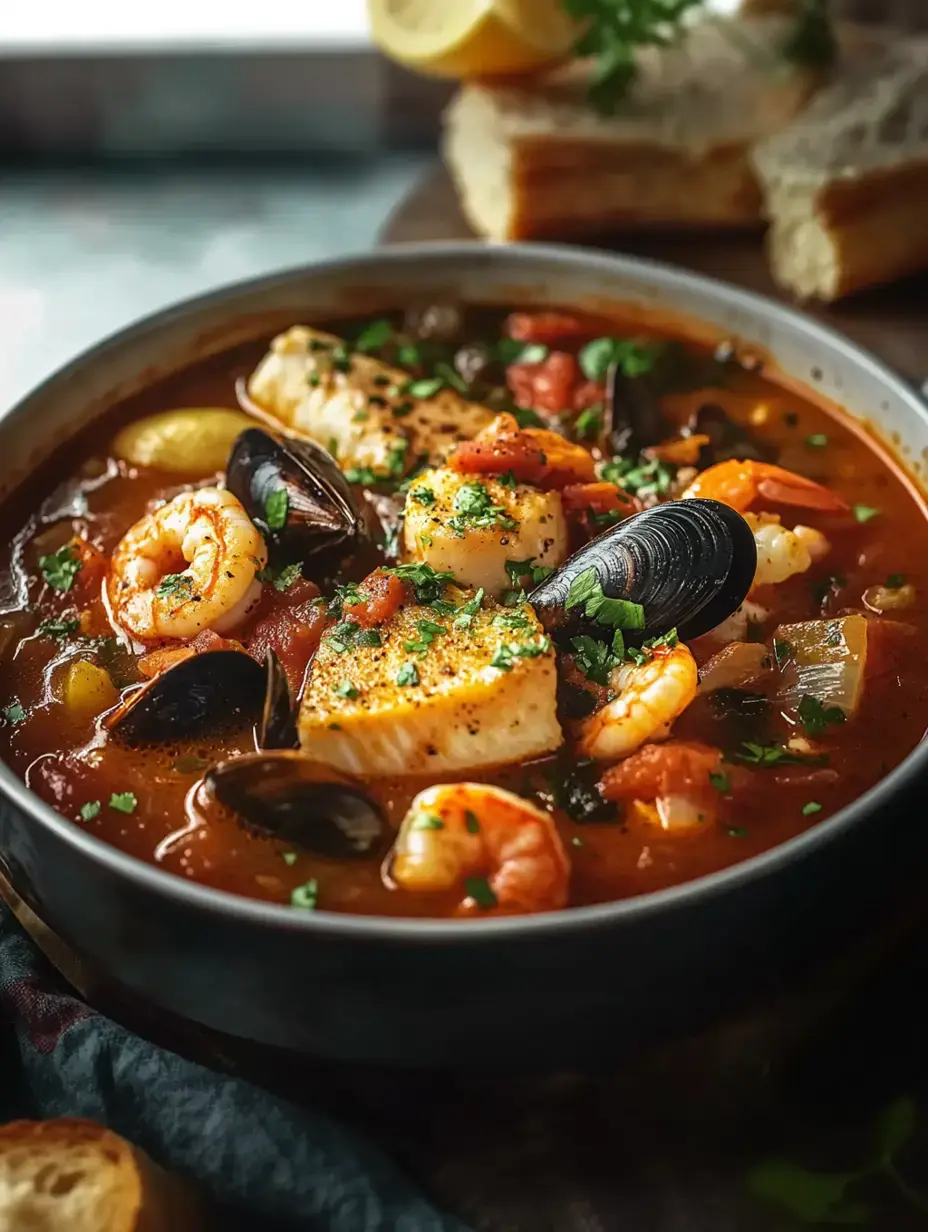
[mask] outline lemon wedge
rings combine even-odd
[[[556,65],[567,58],[578,31],[577,24],[565,14],[558,0],[367,0],[374,40],[391,59],[427,75],[460,79],[502,75],[523,75]]]

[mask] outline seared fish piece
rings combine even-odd
[[[537,567],[555,568],[568,555],[568,533],[561,497],[558,492],[544,492],[527,485],[505,484],[494,478],[462,474],[445,467],[425,472],[412,481],[406,502],[404,536],[407,558],[429,564],[436,571],[450,572],[461,585],[480,587],[497,597],[517,583],[507,570],[507,562],[532,562]]]
[[[252,400],[268,417],[294,433],[307,436],[334,453],[342,469],[369,473],[358,481],[373,483],[377,477],[398,478],[423,460],[439,465],[458,441],[471,438],[492,421],[495,415],[483,406],[466,401],[456,392],[446,388],[427,398],[414,398],[408,391],[410,375],[367,355],[353,352],[339,337],[303,326],[295,326],[274,339],[270,349],[249,380],[247,389]]]
[[[556,716],[556,666],[554,649],[529,605],[506,609],[477,593],[447,586],[442,603],[429,605],[408,602],[375,631],[344,623],[330,628],[320,643],[302,701],[299,719],[300,744],[307,754],[345,772],[365,776],[415,776],[441,774],[517,762],[557,750],[564,739]]]

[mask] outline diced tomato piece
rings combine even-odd
[[[624,761],[606,771],[601,781],[601,789],[606,798],[612,800],[630,799],[651,800],[670,795],[692,796],[697,798],[710,787],[708,775],[718,772],[722,759],[722,751],[698,742],[673,741],[668,743],[646,745]]]
[[[538,364],[511,364],[507,372],[507,382],[518,405],[553,414],[572,408],[575,390],[581,375],[578,363],[574,356],[565,352],[553,352]]]
[[[299,576],[295,581],[291,583],[285,591],[275,593],[280,593],[282,605],[288,607],[297,607],[310,602],[321,594],[319,587],[309,579]]]
[[[404,602],[406,597],[406,586],[394,575],[377,570],[360,583],[358,590],[362,598],[356,603],[345,603],[344,608],[345,620],[357,622],[363,628],[370,628],[383,623],[391,618]]]
[[[291,690],[295,694],[300,689],[309,662],[318,645],[327,620],[324,608],[306,605],[299,608],[283,608],[259,621],[251,632],[247,647],[248,653],[260,662],[264,662],[268,650],[272,649],[277,655],[286,673]]]
[[[592,457],[584,448],[547,429],[520,429],[512,415],[500,415],[492,425],[472,441],[460,443],[448,459],[448,465],[460,473],[485,474],[500,474],[511,471],[517,480],[548,490],[558,490],[571,483],[587,483],[595,480],[595,469]]]
[[[605,386],[600,382],[588,380],[576,387],[573,397],[573,409],[578,412],[585,410],[593,406],[604,403],[605,397]]]
[[[569,513],[586,513],[603,514],[621,512],[631,515],[639,508],[638,503],[630,494],[608,482],[595,482],[579,484],[569,484],[562,489],[562,498],[565,511]]]
[[[529,439],[543,453],[545,461],[544,472],[537,485],[547,490],[559,490],[571,484],[594,482],[596,477],[593,459],[590,453],[582,446],[569,441],[555,432],[546,429],[531,428],[523,430],[522,435]]]
[[[582,338],[589,334],[589,326],[575,316],[556,312],[541,312],[537,313],[514,313],[509,316],[504,325],[504,332],[510,337],[518,341],[528,343],[539,343],[550,346],[570,340]]]

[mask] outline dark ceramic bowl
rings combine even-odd
[[[722,873],[639,899],[538,917],[468,922],[408,921],[295,912],[193,885],[111,848],[41,802],[4,766],[0,766],[0,851],[6,875],[19,894],[63,941],[128,992],[195,1024],[229,1035],[335,1060],[416,1066],[561,1065],[626,1059],[641,1046],[691,1031],[791,976],[827,948],[841,946],[892,894],[901,872],[922,856],[928,830],[915,805],[928,758],[924,744],[883,782],[845,810],[801,837]],[[84,354],[5,415],[0,423],[3,489],[8,490],[38,461],[109,404],[191,361],[287,324],[394,306],[407,298],[456,294],[470,301],[530,304],[618,301],[699,323],[707,337],[738,337],[768,353],[785,372],[869,419],[911,464],[928,456],[928,415],[916,393],[868,354],[797,313],[715,282],[651,263],[566,248],[456,244],[401,247],[234,286],[154,316]]]

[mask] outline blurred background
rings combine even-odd
[[[274,4],[234,6],[214,0],[159,0],[158,4],[117,6],[110,0],[86,0],[81,6],[50,0],[43,4],[0,4],[0,326],[0,407],[6,406],[73,353],[130,320],[169,302],[226,281],[371,245],[384,219],[434,160],[440,112],[451,86],[408,74],[377,54],[370,41],[365,0],[279,0]],[[928,0],[848,0],[837,8],[858,18],[914,24],[928,20]]]

